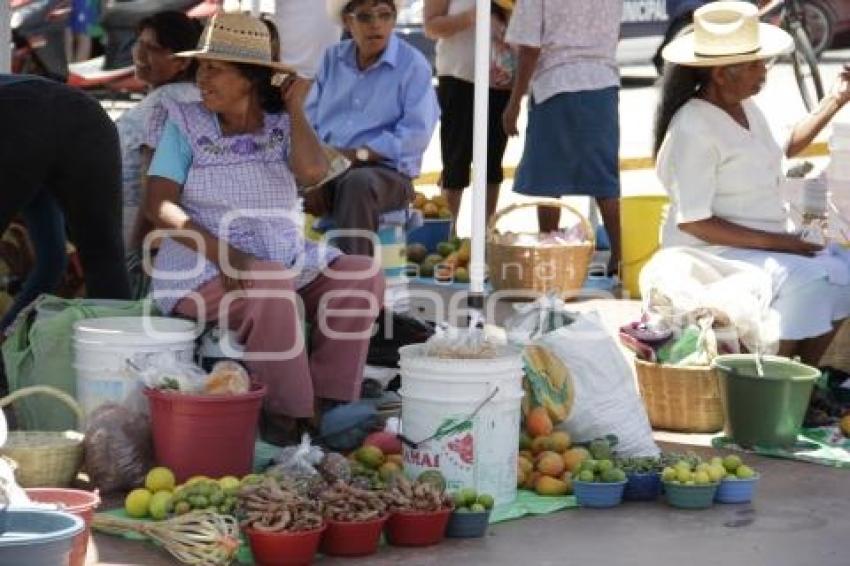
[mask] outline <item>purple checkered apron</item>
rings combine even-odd
[[[305,240],[303,236],[303,216],[297,196],[296,182],[288,166],[290,135],[290,124],[288,114],[266,115],[262,133],[222,136],[216,116],[199,103],[167,104],[169,119],[176,124],[191,146],[193,161],[181,193],[180,204],[192,220],[220,239],[227,241],[233,246],[262,260],[273,261],[297,270],[294,282],[297,289],[311,282],[321,270],[341,254],[338,250]],[[170,238],[165,238],[154,263],[155,271],[152,284],[154,301],[163,313],[171,312],[180,299],[220,274],[219,269],[205,258]]]

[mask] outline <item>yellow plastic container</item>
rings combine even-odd
[[[644,265],[660,247],[660,231],[663,214],[669,201],[666,196],[658,195],[641,195],[622,198],[620,203],[621,225],[621,240],[622,254],[621,275],[623,290],[633,298],[638,298],[640,294],[638,279],[641,270]]]

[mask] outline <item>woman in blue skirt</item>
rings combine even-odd
[[[517,121],[522,98],[528,92],[530,96],[525,146],[514,184],[514,191],[530,196],[558,198],[567,195],[585,195],[595,198],[611,243],[611,256],[608,267],[608,274],[617,274],[620,259],[619,178],[619,129],[618,106],[620,79],[615,57],[623,6],[622,0],[557,0],[526,0],[517,4],[507,34],[507,41],[519,47],[516,78],[510,100],[503,116],[503,125],[507,135],[517,135]],[[557,230],[560,218],[560,208],[538,207],[538,220],[541,233]]]

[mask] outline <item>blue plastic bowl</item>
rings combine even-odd
[[[593,482],[573,481],[573,486],[574,494],[579,505],[583,507],[596,508],[607,508],[617,506],[622,502],[624,491],[627,481],[613,483]]]
[[[660,474],[656,472],[649,473],[631,473],[627,474],[627,481],[623,495],[624,500],[631,501],[655,501],[661,493],[662,484]]]
[[[756,476],[746,479],[725,479],[721,481],[714,500],[719,503],[749,503],[754,498],[759,478],[757,474]]]
[[[483,537],[486,533],[489,522],[490,511],[483,512],[470,512],[460,513],[455,510],[450,517],[446,532],[446,536],[452,538],[478,538]]]
[[[449,241],[451,232],[452,219],[425,219],[424,224],[408,233],[407,240],[408,244],[418,243],[424,245],[427,249],[429,253],[435,253],[440,242]]]
[[[12,509],[5,512],[5,530],[0,535],[0,565],[53,565],[68,564],[74,537],[85,529],[85,523],[81,518],[68,513],[55,511]]]
[[[671,506],[682,509],[703,509],[710,508],[713,504],[715,495],[718,489],[719,483],[703,485],[687,485],[678,483],[664,482],[664,488],[666,500]]]

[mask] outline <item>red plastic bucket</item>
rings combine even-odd
[[[85,562],[90,531],[90,526],[96,509],[100,503],[99,495],[95,492],[90,492],[82,490],[59,488],[30,488],[24,490],[32,502],[61,505],[63,511],[76,515],[85,521],[85,529],[74,537],[70,555],[69,566],[83,566]]]
[[[323,533],[327,527],[324,524],[321,528],[310,531],[290,532],[264,532],[248,528],[244,529],[250,545],[254,561],[257,566],[305,566],[312,563],[318,550],[319,544]]]
[[[447,525],[453,509],[444,509],[436,512],[398,512],[391,515],[386,524],[386,533],[388,542],[395,546],[410,546],[419,547],[435,545],[444,539]]]
[[[178,482],[183,482],[194,475],[204,475],[215,478],[230,475],[239,477],[252,473],[254,449],[259,416],[266,389],[264,385],[254,384],[250,393],[239,395],[193,395],[149,389],[144,390],[150,405],[155,459],[158,464],[173,470]]]
[[[370,521],[354,522],[344,522],[329,520],[327,524],[327,529],[322,537],[321,546],[322,553],[331,556],[354,557],[368,556],[376,553],[379,545],[381,533],[388,516],[384,516]]]

